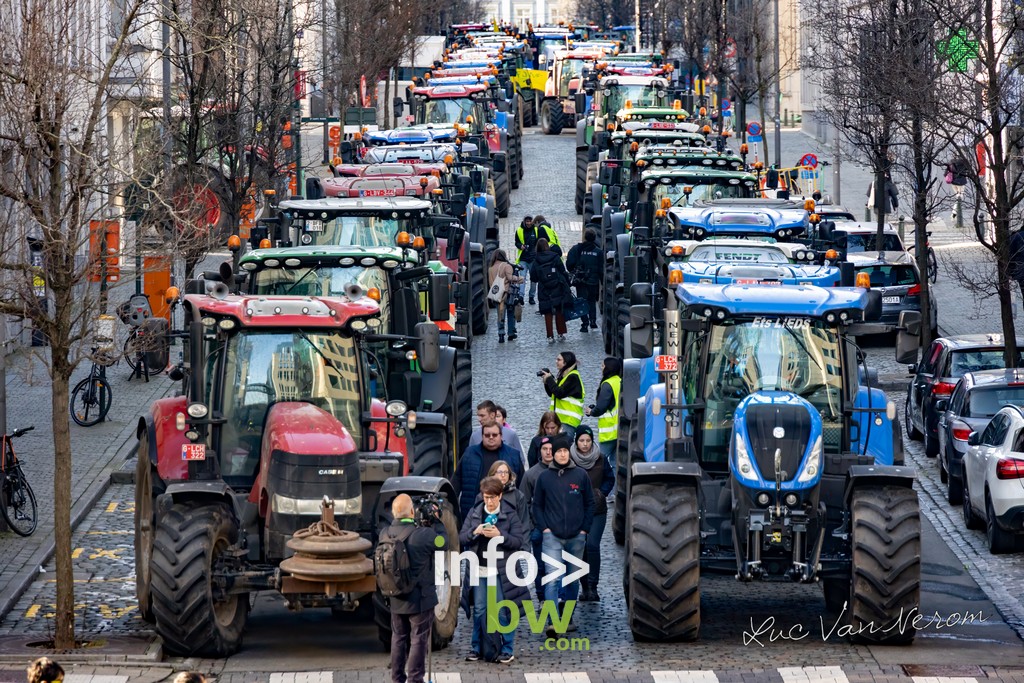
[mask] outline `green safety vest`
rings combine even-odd
[[[559,399],[552,396],[551,404],[549,409],[555,412],[563,424],[572,427],[576,427],[581,423],[584,413],[584,407],[585,389],[583,389],[582,379],[579,374],[578,370],[574,369],[569,372],[557,383],[560,387],[570,376],[575,375],[580,379],[581,391],[581,398],[568,397]]]
[[[533,225],[538,240],[544,238],[549,240],[549,245],[554,246],[560,246],[557,235],[553,229],[545,223],[541,226]],[[516,237],[521,244],[525,244],[525,235],[523,226],[516,227]],[[523,249],[518,249],[516,262],[520,264],[523,253]],[[546,235],[542,235],[542,229]]]
[[[619,400],[622,380],[620,376],[613,376],[601,383],[606,384],[611,388],[613,395],[613,403],[610,409],[598,417],[598,432],[599,442],[612,442],[616,441],[618,433],[618,424]]]

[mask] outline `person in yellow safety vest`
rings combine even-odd
[[[535,221],[534,217],[527,215],[515,231],[514,240],[517,251],[516,264],[526,263],[525,272],[528,274],[536,255],[536,246],[539,239],[547,239],[550,245],[558,245],[557,234],[546,221],[542,228],[540,223]],[[529,281],[529,304],[536,305],[537,281],[530,276]],[[543,216],[538,216],[539,219],[544,220]]]
[[[598,417],[598,439],[601,452],[607,457],[614,472],[616,464],[616,449],[619,426],[618,422],[622,376],[622,361],[614,357],[606,357],[602,363],[602,380],[597,393],[596,403],[586,409],[586,415]]]
[[[564,351],[558,355],[556,361],[557,377],[552,375],[546,367],[538,373],[543,380],[546,393],[551,397],[550,410],[554,411],[562,422],[563,432],[569,437],[570,441],[574,440],[576,428],[583,419],[585,392],[583,382],[577,367],[576,357],[572,352]]]

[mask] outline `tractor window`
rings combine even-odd
[[[374,287],[379,290],[382,327],[381,333],[389,333],[389,324],[390,293],[386,271],[378,266],[351,266],[347,267],[278,268],[264,268],[255,273],[253,294],[262,295],[281,295],[331,297],[346,296],[346,286],[357,283],[365,292]]]
[[[708,370],[705,376],[704,397],[706,405],[702,457],[705,462],[722,466],[727,463],[734,412],[743,398],[756,391],[779,391],[797,394],[812,404],[822,417],[826,429],[842,420],[841,404],[842,376],[838,337],[835,330],[813,320],[804,318],[758,318],[751,321],[718,325],[713,328],[709,343]]]
[[[664,91],[654,87],[639,85],[618,85],[605,89],[607,111],[613,114],[624,108],[628,99],[634,107],[662,107],[667,106],[667,98]]]
[[[310,403],[333,415],[358,439],[362,392],[358,361],[353,340],[335,332],[295,331],[249,331],[237,335],[228,342],[224,373],[221,412],[226,422],[222,428],[220,441],[221,469],[226,481],[233,484],[251,484],[255,478],[259,462],[264,425],[269,409],[276,403],[296,401]]]
[[[368,247],[395,246],[395,236],[401,231],[411,229],[410,221],[376,216],[341,216],[321,222],[323,230],[303,232],[303,237],[312,236],[312,243],[304,246],[342,246],[357,245]]]
[[[466,116],[475,114],[474,107],[475,102],[467,98],[445,98],[443,99],[430,99],[423,102],[423,106],[419,109],[421,113],[416,122],[421,123],[448,124],[465,122]]]
[[[685,193],[686,183],[682,182],[670,184],[659,183],[654,188],[653,197],[656,207],[662,198],[667,197],[672,201],[673,206],[689,206],[698,201],[708,201],[716,199],[726,199],[749,198],[752,192],[752,188],[742,181],[737,180],[736,185],[725,181],[721,184],[698,184],[690,185],[692,192],[688,197]]]

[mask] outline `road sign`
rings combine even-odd
[[[811,153],[807,153],[799,160],[798,166],[806,167],[812,169],[812,170],[818,167],[818,159],[815,154]]]
[[[749,136],[753,136],[760,137],[763,129],[761,123],[757,121],[752,121],[748,123],[746,130]]]
[[[723,56],[728,59],[735,57],[737,52],[737,48],[735,40],[731,38],[729,38],[726,43],[725,49],[723,51]]]
[[[748,143],[760,143],[763,139],[761,135],[749,135],[748,133],[747,140]]]
[[[721,109],[724,113],[731,110],[731,101],[727,99],[723,99],[721,105]]]

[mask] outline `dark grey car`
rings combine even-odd
[[[940,399],[935,402],[935,409],[939,413],[938,430],[940,478],[947,486],[947,500],[954,505],[962,504],[963,494],[962,459],[968,448],[968,437],[972,431],[981,433],[995,414],[1006,405],[1024,406],[1024,369],[999,369],[966,373],[958,382],[949,399]]]
[[[930,314],[926,315],[921,309],[921,284],[917,266],[909,255],[902,251],[890,252],[865,252],[848,254],[847,260],[853,264],[857,274],[865,273],[869,275],[872,289],[880,292],[882,296],[882,314],[879,322],[870,324],[880,333],[893,332],[898,325],[900,314],[904,311],[916,311],[922,313],[922,322],[927,321],[933,331],[933,337],[937,326],[937,306],[935,297],[931,297]]]

